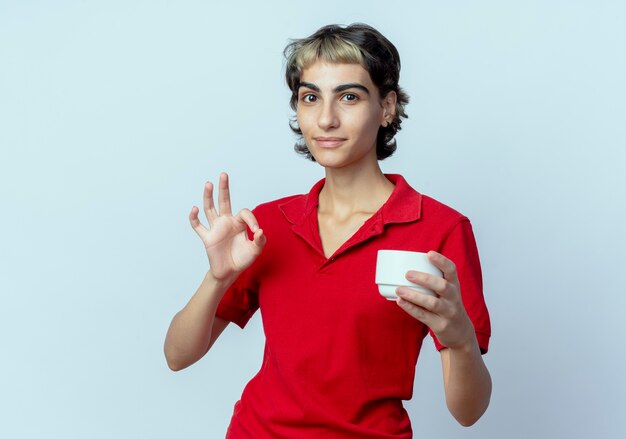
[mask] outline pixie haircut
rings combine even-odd
[[[399,87],[400,60],[399,53],[392,43],[373,27],[359,22],[345,27],[334,25],[326,25],[307,38],[291,40],[284,51],[286,62],[286,82],[292,93],[290,103],[292,109],[297,112],[298,94],[302,72],[316,62],[359,64],[368,72],[382,99],[393,90],[397,95],[396,113],[393,120],[385,127],[379,127],[376,143],[377,159],[382,160],[392,155],[397,146],[394,136],[401,128],[402,118],[407,118],[405,107],[409,100],[408,95]],[[302,132],[297,124],[297,117],[290,119],[290,127],[299,137],[294,150],[309,159],[315,161],[302,136]]]

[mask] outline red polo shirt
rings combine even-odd
[[[324,179],[317,183],[307,195],[292,196],[258,206],[254,212],[267,237],[267,243],[262,253],[225,294],[217,310],[217,316],[235,323],[243,328],[256,310],[260,307],[266,340],[263,362],[260,370],[247,385],[235,407],[227,437],[264,439],[292,438],[412,438],[412,432],[409,418],[401,401],[411,399],[416,364],[423,339],[430,330],[401,309],[396,303],[381,297],[374,281],[377,250],[382,249],[421,251],[436,250],[456,262],[465,307],[474,324],[479,345],[486,353],[490,334],[489,316],[483,298],[480,264],[470,222],[460,213],[412,189],[400,175],[386,175],[395,187],[388,201],[347,241],[328,259],[324,255],[319,234],[317,213],[318,195],[324,184]],[[444,347],[435,339],[437,350]]]

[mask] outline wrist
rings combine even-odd
[[[448,347],[452,352],[456,352],[460,354],[466,354],[464,355],[471,354],[475,352],[480,353],[480,349],[476,337],[474,333],[471,333],[472,337],[468,337],[466,341],[457,345]]]
[[[205,276],[204,281],[213,284],[217,289],[225,291],[233,284],[238,277],[239,273],[235,273],[231,275],[216,277],[210,269]]]

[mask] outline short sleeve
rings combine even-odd
[[[464,218],[453,227],[438,251],[455,263],[459,280],[463,304],[473,324],[480,349],[483,354],[487,353],[491,331],[490,320],[483,293],[482,272],[477,248],[471,224],[468,219]],[[438,351],[445,348],[437,339],[433,332],[429,330]]]
[[[254,281],[254,269],[259,259],[242,272],[233,284],[229,288],[218,305],[215,316],[234,323],[243,329],[259,307],[258,292],[258,282]],[[253,238],[253,234],[249,228],[247,231],[249,240]],[[258,217],[257,207],[252,212]]]
[[[236,324],[243,329],[247,323],[259,307],[257,290],[250,281],[250,267],[242,272],[235,282],[228,289],[220,302],[216,311],[216,317],[218,317]]]

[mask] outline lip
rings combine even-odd
[[[332,148],[338,146],[346,140],[348,140],[344,138],[334,137],[314,137],[314,139],[318,144],[320,147],[327,148]]]

